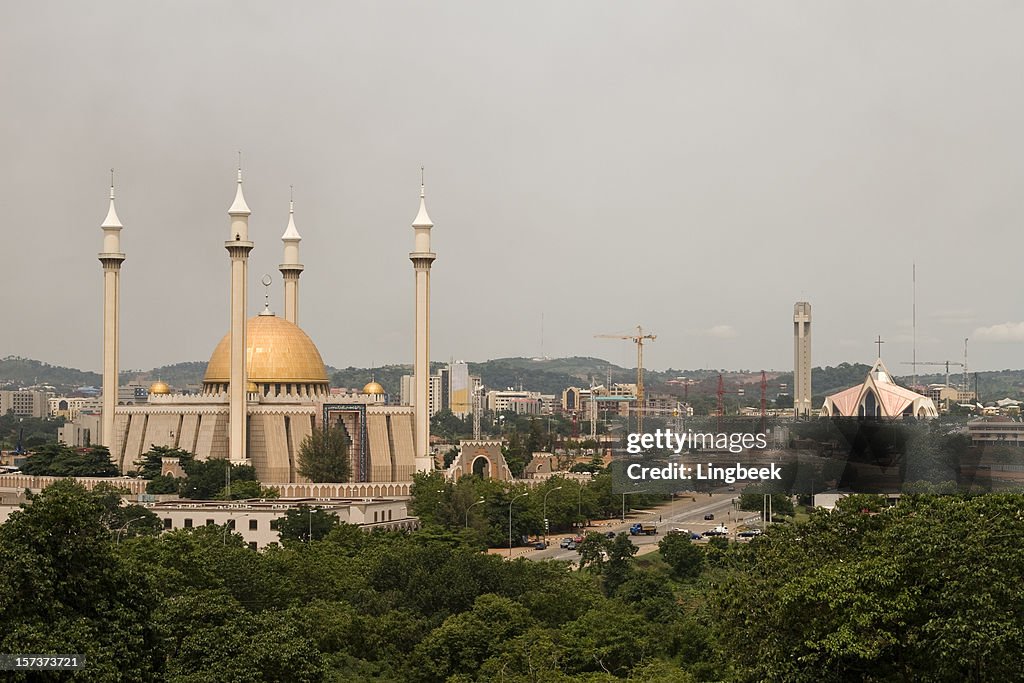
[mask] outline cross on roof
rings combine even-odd
[[[878,346],[878,352],[877,357],[880,358],[881,356],[881,344],[885,343],[881,338],[879,334],[878,336],[874,343]]]

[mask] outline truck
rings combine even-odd
[[[630,528],[630,534],[634,536],[643,535],[654,535],[658,534],[656,525],[652,524],[635,523]]]

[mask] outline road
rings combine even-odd
[[[702,533],[722,524],[727,525],[732,533],[737,523],[737,514],[732,503],[739,493],[723,491],[711,495],[695,493],[696,500],[681,497],[672,503],[641,511],[635,510],[624,522],[616,521],[604,526],[587,527],[586,532],[628,532],[630,526],[638,522],[654,524],[658,527],[658,534],[653,536],[630,536],[631,541],[640,548],[640,554],[648,549],[643,547],[658,543],[665,533],[675,528],[684,528],[696,533]],[[563,533],[549,536],[550,547],[545,550],[533,550],[515,556],[533,560],[549,559],[575,561],[579,560],[579,554],[574,550],[566,550],[558,547],[562,539],[573,534]],[[744,519],[757,516],[753,513],[743,512],[739,515]],[[714,514],[714,520],[704,520],[706,514]]]

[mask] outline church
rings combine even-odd
[[[298,324],[301,237],[296,227],[292,202],[283,241],[284,317],[277,317],[266,304],[261,314],[246,319],[249,253],[254,246],[248,235],[249,209],[243,194],[242,172],[239,168],[235,200],[229,210],[230,228],[224,245],[230,259],[231,278],[229,331],[214,349],[206,368],[201,394],[174,394],[162,381],[152,384],[147,404],[118,405],[120,267],[126,256],[120,250],[121,224],[115,209],[112,183],[108,216],[101,226],[104,232],[103,251],[99,255],[104,270],[104,362],[100,442],[109,448],[114,462],[123,472],[134,469],[136,460],[154,445],[175,447],[194,453],[197,459],[228,458],[234,464],[253,465],[261,482],[290,483],[307,481],[298,473],[301,444],[316,428],[341,426],[349,436],[352,482],[408,482],[416,471],[430,470],[428,401],[412,406],[388,405],[383,387],[372,381],[357,394],[332,394],[321,352]],[[426,212],[424,188],[421,182],[419,212],[413,224],[415,245],[410,257],[415,267],[416,301],[414,384],[417,390],[429,380],[429,272],[435,255],[430,249],[429,238],[432,225]]]
[[[938,412],[932,399],[900,386],[895,381],[879,357],[871,368],[862,384],[826,397],[820,415],[824,417],[899,418],[910,417],[923,419],[938,417]]]

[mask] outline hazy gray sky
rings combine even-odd
[[[110,166],[116,167],[122,235],[122,367],[137,368],[208,358],[228,324],[228,209],[234,195],[235,152],[241,148],[251,215],[250,312],[263,308],[262,273],[273,275],[272,308],[283,313],[279,271],[290,184],[295,186],[296,222],[303,238],[300,322],[332,366],[412,362],[412,221],[416,214],[420,165],[424,164],[436,259],[432,276],[432,357],[472,359],[541,354],[541,312],[546,355],[596,355],[631,366],[636,354],[629,343],[592,338],[595,333],[626,333],[639,322],[659,337],[645,349],[648,367],[791,368],[792,303],[804,297],[814,305],[814,365],[873,360],[875,335],[887,340],[882,353],[894,373],[911,355],[911,262],[917,260],[918,359],[959,359],[969,336],[973,369],[1024,367],[1024,318],[1020,290],[1024,201],[1024,4],[1017,2],[477,2],[10,2],[0,7],[0,198],[4,284],[0,291],[6,329],[0,351],[93,370],[101,366],[101,240]]]

